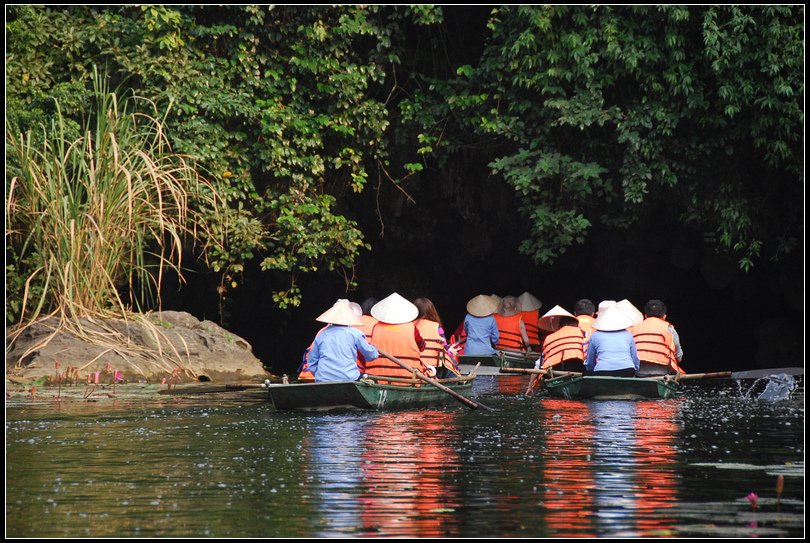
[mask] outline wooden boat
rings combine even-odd
[[[471,371],[476,364],[480,364],[479,375],[500,375],[500,368],[534,368],[535,363],[542,353],[527,351],[528,352],[512,351],[498,351],[498,353],[493,355],[458,355],[459,367],[462,373]]]
[[[390,377],[366,376],[358,381],[351,381],[270,385],[267,390],[276,410],[322,410],[355,408],[380,410],[418,407],[453,403],[458,401],[447,393],[421,380]],[[436,380],[464,397],[469,397],[472,391],[475,374],[453,379]],[[394,382],[403,384],[389,384]]]
[[[678,389],[678,383],[672,378],[634,378],[567,375],[550,379],[544,382],[544,386],[552,396],[570,399],[620,399],[624,400],[647,399],[664,399],[673,397]]]

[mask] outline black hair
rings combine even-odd
[[[667,308],[665,304],[660,300],[654,299],[650,299],[645,305],[644,312],[646,316],[662,318],[667,314]]]
[[[591,300],[587,299],[582,299],[575,303],[574,310],[574,315],[589,315],[593,316],[596,310],[595,304]]]
[[[362,311],[364,315],[370,315],[371,308],[378,303],[378,299],[371,297],[364,299],[361,305]]]

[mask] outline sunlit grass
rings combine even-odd
[[[96,110],[78,136],[71,136],[71,126],[59,108],[50,127],[39,127],[39,131],[16,131],[7,125],[6,230],[7,259],[12,261],[21,292],[9,292],[17,318],[10,335],[12,339],[30,324],[54,316],[60,324],[54,330],[68,327],[84,335],[87,322],[97,322],[102,318],[131,318],[134,313],[159,306],[161,288],[167,273],[173,272],[182,279],[181,267],[185,248],[195,244],[204,251],[213,238],[208,218],[217,216],[222,205],[213,186],[199,175],[193,162],[171,150],[155,104],[139,97],[121,100],[95,77]]]

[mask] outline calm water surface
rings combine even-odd
[[[524,396],[526,377],[479,378],[476,398],[498,412],[471,411],[457,403],[442,408],[389,412],[338,412],[315,414],[274,412],[271,403],[234,394],[176,398],[162,402],[15,406],[6,407],[6,533],[7,537],[535,537],[608,536],[653,537],[802,537],[804,533],[804,398],[772,403],[742,398],[735,386],[721,389],[690,388],[683,396],[667,401],[574,401]],[[777,505],[775,485],[779,473],[785,476],[784,491]],[[753,491],[759,496],[756,511],[745,497]]]

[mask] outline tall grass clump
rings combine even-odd
[[[213,186],[198,173],[193,161],[172,151],[164,130],[164,121],[153,102],[133,96],[122,99],[96,76],[94,80],[95,107],[78,134],[57,104],[52,124],[27,132],[7,126],[6,225],[8,310],[13,316],[12,337],[34,321],[57,316],[59,326],[81,331],[81,322],[103,318],[124,318],[159,304],[162,283],[167,272],[176,273],[182,280],[181,265],[185,248],[196,245],[204,251],[212,238],[211,218],[217,216],[221,203]]]

